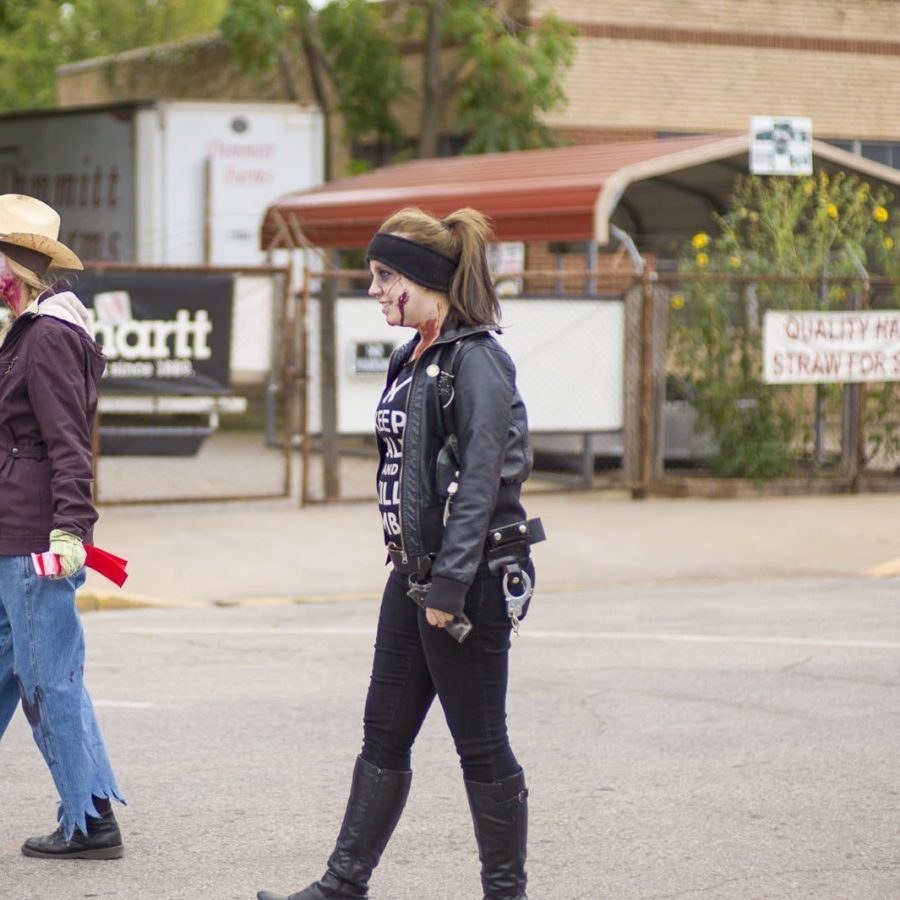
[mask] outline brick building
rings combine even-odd
[[[815,136],[888,165],[900,166],[900,4],[895,0],[713,0],[529,0],[522,4],[533,21],[553,12],[570,22],[576,30],[576,57],[563,82],[568,104],[547,116],[547,121],[564,139],[578,143],[745,130],[752,114],[810,116]],[[304,70],[275,71],[261,78],[247,78],[230,60],[227,47],[217,35],[205,35],[162,48],[150,48],[60,67],[57,78],[60,107],[143,99],[314,100]],[[347,158],[335,139],[334,174],[340,174]],[[404,124],[413,131],[418,117],[413,104],[404,115]],[[414,49],[407,60],[414,75],[420,64]]]
[[[549,124],[578,143],[690,133],[732,132],[747,129],[751,115],[810,116],[815,136],[900,169],[900,4],[892,0],[713,0],[531,0],[531,14],[534,18],[554,11],[576,27],[576,59],[565,80],[568,107],[548,117]]]

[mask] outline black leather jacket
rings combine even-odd
[[[520,500],[520,488],[533,467],[525,407],[516,389],[514,363],[487,326],[469,326],[443,333],[415,362],[407,399],[407,416],[403,435],[400,477],[400,539],[402,552],[412,558],[433,555],[428,606],[458,615],[463,609],[465,596],[481,562],[488,532],[527,518]],[[449,480],[439,458],[447,440],[438,389],[440,367],[449,365],[450,346],[462,340],[452,367],[455,374],[452,406],[457,440],[458,485],[445,526],[444,518]],[[420,340],[417,334],[409,343],[393,351],[386,382],[391,383]],[[380,469],[387,449],[379,439]]]

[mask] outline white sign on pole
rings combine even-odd
[[[488,246],[488,261],[491,273],[495,280],[495,288],[498,298],[521,296],[523,285],[521,277],[501,277],[508,275],[515,275],[522,272],[525,267],[525,244],[521,242],[500,242]]]
[[[764,319],[763,349],[764,363],[764,381],[773,384],[866,382],[900,381],[900,310],[886,311],[837,312],[766,312]]]
[[[754,116],[751,122],[750,170],[752,174],[767,175],[812,175],[812,127],[810,118],[794,117],[787,118]]]

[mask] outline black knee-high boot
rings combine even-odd
[[[320,880],[301,891],[287,897],[266,891],[258,893],[258,900],[365,900],[368,896],[368,882],[399,820],[407,799],[411,783],[412,772],[381,769],[368,763],[361,756],[357,758],[345,814],[335,848],[328,861],[327,870]]]
[[[524,772],[520,770],[517,774],[499,782],[489,783],[465,782],[482,867],[481,877],[485,900],[527,900],[525,891],[527,879],[525,870],[527,835],[527,801],[528,791],[525,784]]]

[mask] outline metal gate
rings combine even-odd
[[[234,500],[288,496],[292,489],[291,426],[285,411],[291,403],[292,337],[297,327],[290,297],[290,269],[278,267],[158,267],[131,265],[106,265],[88,268],[73,287],[93,311],[94,331],[108,360],[100,391],[95,442],[95,499],[104,504]]]

